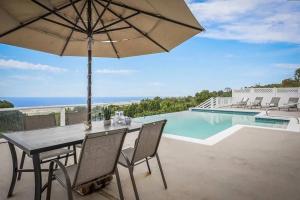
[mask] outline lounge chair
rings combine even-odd
[[[51,192],[52,182],[53,178],[57,180],[67,191],[68,200],[73,200],[72,190],[77,190],[81,187],[92,182],[106,179],[114,174],[116,175],[117,184],[119,192],[120,199],[124,199],[123,195],[118,171],[117,167],[118,159],[120,155],[127,129],[120,129],[106,132],[94,133],[86,135],[84,140],[78,163],[70,166],[65,167],[59,160],[55,160],[51,161],[49,168],[48,183],[46,200],[50,200],[51,196]],[[54,171],[54,164],[59,164],[59,170]]]
[[[157,151],[160,141],[163,130],[167,120],[158,121],[146,124],[143,125],[140,131],[137,139],[135,143],[134,148],[129,148],[122,150],[121,155],[119,159],[119,164],[127,168],[128,168],[133,187],[136,199],[140,199],[138,193],[133,174],[133,170],[136,165],[146,162],[148,169],[150,175],[151,173],[150,166],[148,160],[156,157],[162,178],[164,185],[165,189],[167,189],[167,185],[162,168],[159,157]]]
[[[288,99],[288,103],[284,104],[283,105],[278,107],[280,111],[280,109],[287,109],[289,112],[289,109],[296,108],[298,112],[298,105],[299,97],[291,97]]]
[[[231,107],[235,106],[236,107],[246,107],[249,100],[249,98],[242,98],[242,100],[241,101],[231,105]]]
[[[24,130],[26,131],[39,129],[55,127],[56,125],[55,115],[54,114],[51,114],[47,115],[40,115],[28,116],[24,116],[23,120]],[[53,159],[57,159],[64,158],[68,159],[69,156],[73,156],[75,164],[77,161],[76,156],[75,145],[74,145],[72,150],[71,147],[66,148],[62,148],[55,150],[48,151],[40,154],[40,156],[41,164],[49,162]],[[20,164],[19,169],[23,169],[26,156],[31,157],[31,155],[27,155],[23,150]],[[17,180],[20,180],[22,175],[22,174],[21,170],[18,174],[18,176]]]
[[[268,109],[273,108],[277,108],[279,104],[280,98],[281,97],[272,97],[271,101],[269,102],[271,103],[266,103],[266,106],[264,108]]]
[[[256,97],[254,101],[251,103],[250,104],[249,108],[250,106],[250,109],[257,107],[263,108],[262,107],[262,103],[263,97]]]
[[[242,99],[234,104],[231,104],[230,107],[236,106],[240,104],[242,101],[243,103],[244,98],[244,96]]]

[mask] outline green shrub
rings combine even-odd
[[[0,100],[0,108],[13,108],[14,106],[11,102],[4,100]]]

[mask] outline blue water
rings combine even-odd
[[[267,127],[286,128],[288,121],[284,120],[271,120],[273,121],[256,120],[254,115],[251,113],[247,113],[243,114],[239,112],[235,114],[233,113],[226,113],[204,112],[184,111],[182,112],[172,113],[150,116],[139,118],[134,119],[140,122],[151,122],[156,120],[167,119],[167,123],[165,128],[164,133],[188,137],[199,139],[205,139],[218,133],[219,132],[231,127],[236,124],[260,126]]]
[[[14,107],[25,107],[44,106],[63,105],[82,104],[86,104],[86,97],[0,97],[0,100],[7,100],[11,102],[16,106]],[[121,102],[138,101],[143,99],[147,97],[93,97],[92,102],[95,103],[114,103]]]

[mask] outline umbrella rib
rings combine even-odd
[[[114,44],[113,43],[112,39],[111,38],[111,37],[108,32],[106,32],[107,36],[109,39],[111,45],[117,57],[120,58],[119,54]],[[101,19],[101,24],[103,24],[102,20]]]
[[[146,11],[135,8],[121,3],[116,3],[118,2],[111,1],[111,4],[124,8],[129,9],[131,10],[140,12],[147,15],[161,19],[167,21],[180,25],[190,28],[200,31],[204,31],[205,29],[199,24],[200,27],[196,27],[182,22],[180,22],[176,20],[172,19],[156,14]],[[110,0],[99,0],[102,1],[107,2]]]
[[[82,33],[86,33],[83,31],[68,25],[58,22],[57,21],[46,18],[41,18],[44,20],[58,25],[63,26],[72,30],[77,31]]]
[[[52,14],[52,12],[48,12],[48,13],[42,15],[38,17],[36,17],[36,18],[24,23],[22,22],[21,21],[20,25],[5,32],[0,35],[0,38],[5,36],[6,35],[18,30],[31,24],[39,20]],[[62,10],[63,9],[71,5],[72,4],[67,4],[61,7],[56,9],[56,11]],[[76,3],[83,0],[77,0],[72,3]]]
[[[38,5],[43,8],[47,10],[51,13],[57,16],[67,22],[79,29],[80,29],[85,32],[86,30],[85,31],[82,27],[78,26],[68,19],[59,14],[58,14],[56,10],[52,10],[43,4],[39,2],[36,0],[32,0],[32,2],[36,3]]]
[[[108,9],[112,14],[121,19],[131,27],[133,28],[138,32],[149,40],[162,49],[167,52],[169,52],[169,50],[164,47],[148,35],[138,28],[131,23],[129,22],[121,16],[119,16],[116,12],[109,8]],[[99,2],[99,0],[96,0],[96,2],[103,6],[102,3]]]
[[[139,14],[139,12],[137,12],[135,13],[123,18],[124,19],[118,18],[120,19],[116,21],[102,27],[94,31],[93,33],[98,33],[98,32],[103,30],[109,27],[119,23],[125,20],[133,17]]]
[[[73,4],[73,0],[70,0],[71,4],[72,2],[72,7],[73,7],[77,15],[86,29],[87,29],[87,27],[82,17],[81,16],[82,13],[79,13],[79,12],[74,3]],[[79,20],[78,21],[77,19],[75,24],[77,25],[77,24]]]
[[[97,21],[96,22],[92,28],[93,31],[97,25],[102,18],[102,17],[106,11],[112,0],[109,0],[105,6],[104,8],[103,6],[103,12],[102,10],[101,14],[99,14],[93,1],[92,2],[93,5],[95,10],[96,10],[98,17]]]
[[[117,57],[120,58],[120,57],[116,48],[112,41],[112,40],[108,32],[106,32],[106,34],[114,51]],[[99,13],[94,3],[92,1],[92,4],[95,10],[97,15],[98,15],[98,19],[100,19],[101,25],[104,26],[103,22],[101,18],[101,14],[100,16]],[[108,7],[107,5],[106,9]],[[105,31],[107,30],[105,29],[104,29]]]
[[[73,34],[74,31],[73,28],[69,35],[63,48],[60,54],[60,56],[64,56],[63,55],[67,46],[68,45],[71,38]],[[85,0],[85,2],[80,12],[80,16],[81,16],[85,7],[87,3],[87,0]],[[76,20],[76,25],[78,23],[79,19],[78,17]]]

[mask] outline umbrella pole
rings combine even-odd
[[[92,94],[91,93],[91,89],[92,81],[91,83],[92,69],[92,38],[89,37],[88,42],[88,83],[87,104],[87,128],[89,131],[92,127],[91,118],[91,103],[92,105],[91,98]]]
[[[91,107],[92,101],[91,103],[91,98],[92,94],[91,89],[92,81],[91,83],[92,69],[92,6],[92,0],[88,0],[87,3],[87,10],[88,28],[88,33],[87,31],[88,39],[88,82],[87,105],[87,130],[90,130],[92,127],[91,111],[92,111]]]

